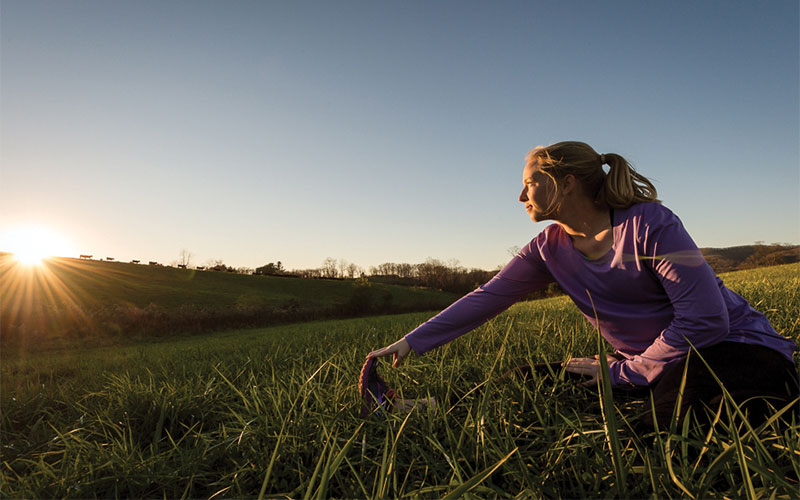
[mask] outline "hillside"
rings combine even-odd
[[[200,307],[217,307],[222,308],[260,306],[279,307],[293,300],[312,308],[343,304],[350,295],[354,286],[352,281],[296,278],[187,270],[170,267],[64,258],[46,260],[43,270],[32,269],[42,279],[50,280],[53,285],[61,284],[70,292],[54,297],[66,303],[69,296],[85,307],[114,304],[144,308],[151,304],[166,308],[175,308],[189,304]],[[443,294],[433,290],[378,284],[372,284],[376,295],[391,294],[396,305],[403,307],[424,299],[439,299]],[[0,274],[13,269],[13,263],[0,258]],[[7,301],[10,290],[5,285],[0,292],[0,298]],[[45,298],[39,291],[34,297]]]
[[[725,272],[800,262],[800,246],[793,245],[774,244],[770,245],[757,244],[722,248],[704,248],[700,249],[706,260],[717,274]]]
[[[202,331],[231,327],[258,326],[303,320],[440,309],[444,308],[458,297],[454,294],[428,289],[349,281],[246,275],[180,269],[168,267],[62,258],[48,259],[40,266],[26,267],[19,264],[7,253],[0,257],[0,301],[3,305],[0,317],[0,341],[5,343],[24,334],[25,338],[68,338],[131,334],[166,335],[183,331]]]

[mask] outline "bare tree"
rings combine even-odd
[[[182,249],[179,253],[178,264],[184,266],[188,266],[191,264],[191,260],[193,256],[191,252],[186,249]]]
[[[347,277],[347,273],[348,267],[349,264],[347,260],[343,259],[339,259],[338,264],[338,276],[342,278],[343,278]]]
[[[322,269],[323,277],[330,278],[337,278],[337,263],[336,259],[329,257],[323,261]]]
[[[349,278],[354,278],[358,276],[359,274],[363,274],[363,269],[359,266],[353,263],[349,263],[347,267],[347,274]]]
[[[397,265],[397,273],[399,277],[404,278],[409,278],[413,277],[413,273],[414,267],[407,263],[402,263]]]

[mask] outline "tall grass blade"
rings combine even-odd
[[[316,466],[309,480],[304,497],[304,500],[309,500],[312,494],[313,488],[322,469],[323,462],[333,439],[323,430],[326,435],[326,439],[322,449],[320,452]],[[327,454],[328,462],[332,453],[327,453]]]
[[[319,500],[326,498],[328,482],[338,469],[344,460],[361,428],[363,427],[364,423],[362,422],[353,434],[335,456],[332,455],[335,450],[335,438],[330,449],[330,454],[329,459],[323,471],[323,474],[321,482],[315,498]]]
[[[448,500],[460,498],[468,492],[476,487],[490,476],[519,449],[515,448],[503,458],[491,466],[461,484],[441,499],[444,500]]]
[[[161,435],[166,415],[166,401],[162,401],[160,409],[160,412],[153,438],[152,449],[152,454],[154,455],[158,454],[159,443],[161,439]]]
[[[599,327],[600,322],[590,293],[587,288],[587,294],[590,300],[598,327],[596,333],[598,357],[600,368],[600,376],[598,380],[601,408],[606,438],[612,453],[612,460],[616,478],[617,494],[623,498],[627,497],[626,469],[622,463],[621,452],[621,444],[619,438],[616,410],[614,406],[613,397],[605,346]]]
[[[389,433],[387,429],[384,441],[381,463],[379,474],[376,478],[375,485],[373,489],[373,498],[384,498],[388,474],[390,468],[388,456],[389,450]]]
[[[218,369],[218,364],[212,367],[222,378],[227,384],[242,400],[245,406],[246,410],[249,406],[249,402],[246,396]]]
[[[754,490],[752,479],[749,472],[748,463],[740,437],[737,429],[731,427],[731,433],[734,441],[734,445],[739,466],[744,484],[745,490],[748,500],[754,500],[758,498]]]

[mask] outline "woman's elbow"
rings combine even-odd
[[[703,338],[699,339],[699,345],[697,347],[708,345],[712,345],[722,341],[728,337],[730,331],[729,324],[729,316],[726,308],[714,314],[709,314],[699,318],[700,324],[698,330],[703,332]]]

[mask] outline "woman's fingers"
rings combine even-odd
[[[404,360],[410,352],[410,345],[403,339],[401,339],[394,344],[393,345],[395,348],[393,359],[393,367],[397,368],[402,364]]]
[[[380,357],[391,355],[393,356],[393,367],[399,367],[410,352],[411,349],[409,344],[403,339],[401,339],[396,342],[386,347],[370,352],[367,356],[367,358]]]
[[[615,357],[610,354],[606,354],[606,357],[607,363],[611,364],[610,363],[618,361],[618,358]],[[599,355],[595,355],[594,358],[598,360],[599,360]]]
[[[569,372],[584,375],[588,375],[593,376],[599,373],[597,360],[590,358],[572,358],[565,363],[565,370]]]
[[[569,372],[584,375],[591,377],[590,379],[581,383],[582,386],[589,387],[596,385],[600,374],[600,367],[598,359],[594,358],[571,358],[565,365],[565,370]]]
[[[392,346],[388,346],[371,352],[367,355],[367,358],[380,357],[385,356],[392,353],[390,352],[391,347]]]

